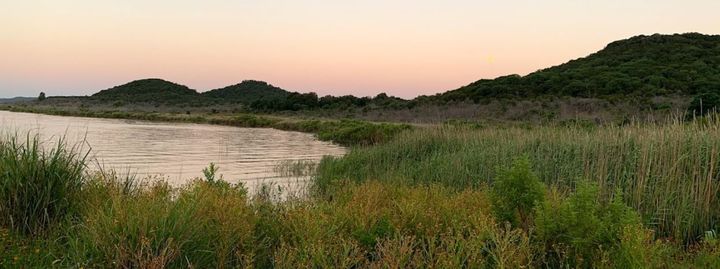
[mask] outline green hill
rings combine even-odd
[[[637,95],[650,96],[673,94],[691,95],[712,91],[720,91],[720,35],[686,34],[639,36],[624,40],[613,42],[597,53],[557,66],[537,71],[526,76],[512,75],[490,80],[480,80],[456,90],[420,99],[447,101],[468,100],[479,101],[489,98],[521,98],[547,96],[597,97]]]
[[[182,85],[160,79],[142,79],[101,91],[93,95],[92,98],[104,101],[122,101],[132,103],[180,103],[189,102],[199,97],[199,94],[194,90]]]
[[[94,99],[116,101],[206,105],[222,103],[243,104],[256,110],[300,110],[320,108],[374,107],[385,108],[404,108],[426,103],[435,104],[468,100],[480,102],[501,98],[523,99],[550,96],[554,97],[623,98],[649,97],[666,95],[705,96],[709,99],[720,100],[720,35],[706,35],[695,33],[686,34],[639,36],[611,43],[602,50],[586,57],[570,61],[564,64],[537,71],[526,76],[512,75],[491,79],[480,80],[458,89],[430,96],[421,96],[413,100],[391,99],[347,96],[338,97],[328,96],[320,98],[315,94],[290,92],[261,81],[247,80],[235,85],[213,90],[200,94],[188,87],[159,79],[143,79],[102,91],[92,96]]]
[[[222,88],[209,91],[202,93],[202,96],[221,102],[236,103],[240,103],[248,105],[258,100],[264,99],[267,100],[277,100],[286,98],[289,94],[289,92],[282,89],[261,81],[250,80],[246,80],[238,84]]]

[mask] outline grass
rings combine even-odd
[[[134,112],[107,110],[68,109],[60,109],[49,107],[15,106],[5,106],[0,108],[2,110],[52,115],[120,119],[127,119],[168,122],[198,123],[253,128],[271,128],[289,131],[296,131],[316,134],[317,138],[324,141],[331,141],[346,146],[360,146],[378,144],[389,140],[398,134],[406,130],[412,129],[412,125],[395,123],[378,123],[356,120],[331,120],[305,119],[237,113],[229,114],[199,113],[192,114],[133,111]]]
[[[373,180],[394,184],[422,185],[439,184],[455,189],[476,188],[485,184],[492,184],[497,177],[497,169],[506,167],[519,156],[528,156],[538,177],[547,185],[573,188],[578,180],[587,180],[597,183],[602,194],[609,195],[619,188],[623,191],[626,202],[641,213],[644,223],[654,228],[662,236],[684,241],[694,241],[706,231],[717,228],[720,217],[719,197],[720,184],[718,180],[720,143],[720,122],[715,118],[691,123],[677,122],[666,125],[640,124],[586,128],[541,126],[529,128],[514,127],[473,129],[449,126],[418,130],[401,134],[394,140],[377,146],[357,149],[340,158],[326,158],[320,165],[315,187],[319,193],[333,194],[339,180],[358,182]]]
[[[16,184],[1,184],[0,267],[239,268],[694,268],[720,267],[720,242],[716,236],[718,215],[716,149],[719,143],[718,121],[711,120],[667,125],[633,125],[598,128],[558,127],[510,127],[497,129],[444,126],[401,133],[390,141],[369,147],[356,147],[343,158],[327,158],[317,166],[299,162],[286,164],[284,173],[304,175],[315,170],[313,195],[282,200],[273,199],[270,190],[250,196],[241,185],[231,185],[214,176],[215,167],[206,168],[206,179],[195,179],[180,187],[173,188],[162,182],[142,183],[110,173],[100,174],[84,171],[84,156],[61,142],[47,152],[42,142],[31,136],[30,143],[15,143],[17,137],[8,137],[1,141],[3,180]],[[41,220],[30,230],[6,220],[19,218]],[[72,189],[42,188],[24,182],[52,182]],[[37,199],[14,199],[13,193],[31,194]],[[39,203],[45,195],[64,203]],[[11,170],[48,172],[6,173]],[[33,208],[38,210],[12,211],[17,208]],[[62,204],[63,211],[50,210]]]
[[[74,217],[77,213],[79,196],[84,180],[83,174],[86,155],[78,148],[66,146],[61,139],[49,152],[41,150],[40,139],[36,136],[29,135],[24,138],[15,135],[11,135],[0,141],[0,216],[0,224],[15,230],[23,234],[36,235],[44,232],[49,226],[66,218]]]

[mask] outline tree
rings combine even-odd
[[[46,94],[44,92],[40,92],[39,96],[38,97],[38,101],[42,101],[46,99]]]
[[[694,115],[703,116],[711,112],[715,112],[720,105],[720,95],[714,92],[706,92],[695,96],[691,102],[688,108],[688,116]]]

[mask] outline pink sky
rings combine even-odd
[[[585,56],[602,48],[609,42],[640,34],[696,32],[720,34],[720,1],[703,0],[691,1],[650,0],[602,1],[539,0],[489,1],[452,0],[440,1],[410,0],[387,0],[343,1],[331,0],[293,1],[198,1],[178,0],[142,1],[138,0],[110,1],[75,0],[71,1],[37,1],[4,2],[0,8],[0,97],[35,96],[42,90],[51,95],[84,95],[140,78],[159,77],[203,91],[237,83],[247,79],[263,80],[289,90],[337,95],[350,94],[362,96],[384,92],[403,97],[431,94],[456,88],[482,78],[491,78],[512,73],[523,74]]]

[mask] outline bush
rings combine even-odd
[[[0,143],[0,217],[0,225],[13,229],[24,234],[37,235],[43,233],[47,228],[61,220],[76,215],[79,201],[79,196],[83,182],[83,173],[85,165],[85,157],[78,148],[67,146],[61,138],[49,152],[44,150],[37,135],[28,135],[24,143],[19,142],[17,136],[6,136]]]
[[[716,93],[710,92],[706,92],[708,93],[703,93],[695,96],[692,100],[688,108],[688,115],[692,116],[696,115],[701,116],[707,115],[710,111],[711,112],[715,111],[720,105],[720,96]]]
[[[506,221],[516,226],[521,226],[527,229],[530,225],[532,210],[535,205],[543,201],[544,197],[545,187],[538,177],[532,172],[528,157],[523,157],[514,161],[510,169],[499,172],[496,180],[493,185],[491,195],[494,214],[499,221]]]
[[[553,268],[567,263],[574,267],[588,267],[599,261],[605,252],[616,255],[623,250],[622,246],[623,238],[628,229],[637,228],[630,232],[637,236],[644,232],[638,214],[622,202],[622,196],[618,191],[609,202],[603,203],[600,198],[598,186],[591,183],[581,182],[575,192],[566,199],[556,200],[549,199],[537,207],[535,213],[535,228],[537,239],[546,248],[546,260]]]

